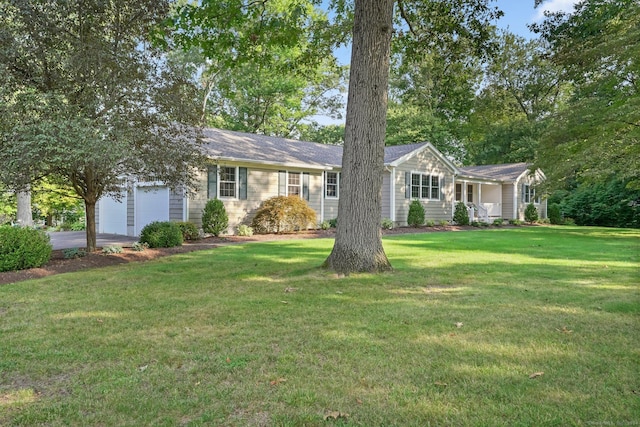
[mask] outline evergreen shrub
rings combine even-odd
[[[221,200],[216,198],[217,199],[211,199],[207,202],[203,211],[202,222],[203,231],[206,233],[212,234],[217,237],[227,231],[228,225],[228,216],[224,205]]]
[[[0,271],[13,271],[37,267],[41,267],[49,261],[52,251],[52,247],[49,236],[42,231],[26,227],[20,227],[2,226],[0,229]]]
[[[419,200],[413,200],[410,205],[408,215],[407,222],[409,226],[414,227],[419,227],[425,223],[425,212],[424,208],[422,204]]]
[[[526,222],[531,223],[535,222],[537,221],[539,217],[538,212],[534,204],[530,203],[526,206],[524,216]]]
[[[466,206],[462,201],[456,204],[453,220],[457,225],[469,225],[469,220],[470,222],[468,211]]]
[[[173,247],[182,245],[183,239],[182,233],[179,226],[175,222],[165,221],[156,221],[146,225],[143,229],[142,229],[139,242],[142,244],[146,243],[151,248]]]
[[[551,224],[560,225],[563,223],[560,205],[556,203],[553,203],[549,205],[548,209],[548,213],[549,219]]]

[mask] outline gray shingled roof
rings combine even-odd
[[[389,146],[385,147],[385,152],[384,161],[385,165],[389,164],[412,152],[421,147],[426,145],[428,143],[427,142],[405,145]]]
[[[203,148],[208,156],[214,159],[218,159],[288,165],[306,165],[320,167],[341,167],[342,155],[342,146],[321,144],[296,140],[217,129],[208,128],[204,130]]]
[[[204,132],[203,147],[206,155],[213,159],[228,160],[289,166],[325,168],[341,167],[343,150],[342,146],[322,144],[283,138],[210,128],[206,128]],[[504,181],[515,180],[528,169],[529,165],[525,163],[477,166],[458,168],[461,174],[466,177]],[[427,142],[412,144],[385,147],[384,164],[388,165],[429,143]]]
[[[511,164],[490,165],[463,167],[459,168],[461,175],[469,177],[476,177],[485,178],[503,181],[514,181],[531,166],[526,163],[513,163]]]

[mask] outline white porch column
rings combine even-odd
[[[396,191],[395,187],[396,167],[391,167],[390,186],[390,218],[394,223],[396,220],[396,208],[395,197]]]
[[[323,171],[321,175],[322,183],[322,190],[320,206],[320,223],[322,224],[324,221],[325,214],[324,212],[325,204],[324,204],[326,192],[326,171]]]

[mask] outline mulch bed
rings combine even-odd
[[[123,248],[123,252],[118,254],[103,254],[100,249],[83,257],[65,259],[62,249],[53,251],[50,261],[42,267],[18,271],[0,272],[0,285],[12,283],[64,273],[134,262],[146,261],[166,256],[213,248],[223,245],[238,243],[265,241],[331,237],[335,236],[335,230],[317,230],[291,234],[279,234],[257,235],[249,237],[232,236],[222,237],[210,237],[197,241],[187,242],[181,246],[172,248],[149,249],[139,252],[135,251],[130,248]],[[459,231],[467,229],[478,229],[473,227],[446,226],[413,228],[409,227],[400,227],[390,230],[383,230],[383,234],[388,235],[412,233],[447,231]]]

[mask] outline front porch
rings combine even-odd
[[[464,202],[467,207],[470,221],[476,221],[490,223],[499,218],[503,218],[503,186],[499,183],[492,183],[463,180],[460,182],[456,182],[455,203]]]

